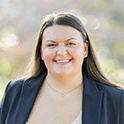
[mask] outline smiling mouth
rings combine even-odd
[[[73,60],[71,59],[67,60],[54,60],[54,62],[60,65],[64,65],[69,63]]]

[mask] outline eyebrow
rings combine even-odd
[[[71,40],[78,40],[75,38],[70,38],[64,41],[67,42]],[[57,41],[50,40],[46,40],[46,42],[54,42],[55,43]]]

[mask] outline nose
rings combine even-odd
[[[60,46],[57,51],[57,54],[60,55],[66,55],[67,53],[67,51],[65,47],[64,46]]]

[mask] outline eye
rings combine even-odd
[[[55,45],[55,44],[49,44],[48,47],[56,46]]]
[[[75,43],[69,42],[71,43],[67,43],[67,45],[77,45]]]

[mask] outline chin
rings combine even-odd
[[[64,78],[68,77],[72,75],[72,73],[65,71],[63,72],[57,72],[53,74],[57,76],[57,77]]]

